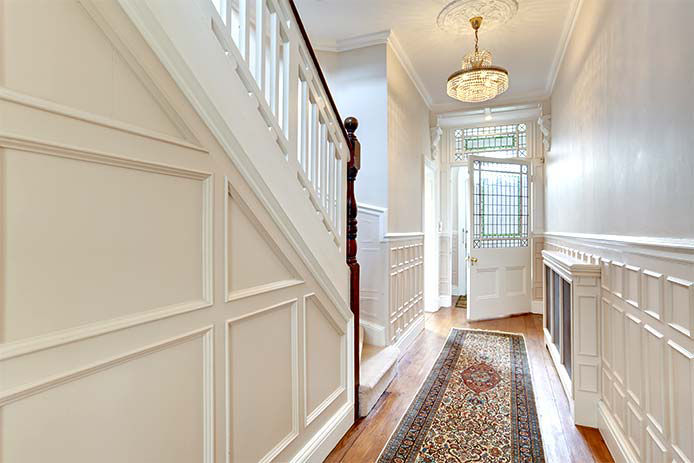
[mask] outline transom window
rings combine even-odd
[[[490,157],[502,158],[519,157],[523,158],[527,157],[527,127],[525,123],[460,129],[454,129],[454,161],[465,161],[469,155],[480,155]]]

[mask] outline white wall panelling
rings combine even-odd
[[[226,302],[239,299],[270,291],[285,288],[303,283],[294,267],[284,255],[277,244],[254,216],[248,206],[226,178],[227,195],[225,197],[225,272]],[[256,267],[246,265],[253,260],[259,260],[265,265]]]
[[[413,233],[411,234],[395,234],[385,235],[388,241],[389,269],[388,338],[391,344],[395,342],[406,333],[411,324],[423,317],[423,233]]]
[[[303,356],[304,384],[304,422],[307,427],[345,392],[347,387],[346,369],[348,368],[347,361],[347,338],[343,321],[335,319],[333,314],[326,309],[314,293],[304,296],[303,302],[304,338]],[[339,358],[340,362],[336,363],[334,358]]]
[[[155,460],[163,457],[173,461],[198,460],[208,463],[214,462],[213,326],[208,326],[129,352],[9,390],[3,390],[0,394],[4,425],[3,438],[3,461],[41,462],[50,448],[56,461],[89,461],[93,459],[112,462],[121,461],[136,453],[143,458]],[[143,433],[130,433],[129,445],[121,445],[118,437],[123,435],[120,426],[125,426],[124,415],[137,420],[136,429],[151,429]],[[181,422],[177,427],[161,427],[162,422]],[[41,444],[37,444],[34,432],[42,432]],[[105,400],[100,392],[111,391],[110,400]],[[168,384],[177,384],[168,393],[162,389]],[[28,433],[25,428],[30,422],[34,431]],[[169,406],[176,400],[182,401],[178,407]],[[162,370],[162,364],[176,365]],[[69,449],[65,449],[66,442],[70,442]]]
[[[388,290],[389,278],[387,243],[385,241],[385,235],[387,227],[387,209],[365,204],[358,203],[358,216],[359,232],[357,236],[358,252],[357,258],[360,264],[361,273],[360,278],[360,316],[365,335],[365,341],[370,344],[381,346],[389,344],[387,336],[388,316],[387,310],[389,294]]]
[[[424,266],[424,233],[387,233],[387,209],[359,203],[358,208],[358,218],[360,229],[358,236],[358,257],[362,271],[361,280],[361,312],[367,342],[376,345],[389,345],[397,342],[411,326],[413,322],[423,316]],[[423,329],[423,324],[416,323],[417,329]]]
[[[601,267],[600,352],[601,359],[599,427],[617,461],[652,462],[694,462],[694,418],[694,340],[689,335],[690,314],[694,306],[691,296],[691,283],[694,279],[694,259],[691,243],[675,240],[589,235],[562,233],[544,233],[545,249],[560,252],[587,263],[597,264]]]
[[[325,457],[353,422],[352,317],[347,305],[348,284],[344,253],[344,169],[348,151],[311,63],[302,60],[302,43],[285,0],[263,2],[290,43],[290,77],[297,87],[283,90],[288,102],[283,108],[278,92],[266,99],[256,82],[243,82],[245,62],[233,53],[227,57],[211,27],[214,8],[207,2],[94,2],[87,0],[42,3],[6,2],[0,6],[2,27],[9,44],[0,56],[3,73],[0,82],[0,184],[2,188],[0,268],[0,411],[4,420],[0,441],[0,461],[42,462],[48,453],[55,462],[158,460],[173,462],[319,461]],[[302,186],[297,151],[298,66],[312,83],[320,123]]]
[[[256,461],[270,462],[299,435],[299,360],[297,299],[290,299],[226,321],[226,385],[227,447],[228,462]],[[273,341],[260,344],[256,341],[264,337]]]

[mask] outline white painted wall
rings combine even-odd
[[[424,159],[430,157],[429,109],[414,85],[391,46],[387,46],[388,135],[388,147],[389,169],[388,178],[389,200],[389,233],[407,232],[422,232],[422,228]]]
[[[599,427],[617,461],[648,462],[694,462],[694,261],[691,254],[694,247],[694,158],[692,154],[694,114],[694,49],[690,46],[694,4],[686,1],[648,2],[617,0],[608,2],[584,1],[552,94],[552,150],[547,155],[545,189],[545,248],[560,250],[601,265],[600,350],[601,361]]]
[[[551,99],[553,132],[551,153],[547,157],[546,230],[553,231],[612,234],[621,235],[693,238],[694,233],[694,157],[691,152],[694,141],[694,49],[691,45],[691,25],[694,20],[694,3],[687,1],[654,2],[618,0],[608,2],[584,1],[563,61]]]
[[[342,118],[353,116],[359,120],[359,127],[356,133],[362,148],[361,166],[355,186],[355,194],[358,201],[384,208],[388,208],[388,138],[386,67],[386,44],[337,53],[318,50],[317,55],[330,89]]]

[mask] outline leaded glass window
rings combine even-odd
[[[529,216],[528,183],[528,166],[524,164],[474,160],[473,165],[473,222],[472,239],[474,248],[495,248],[528,247]]]
[[[454,129],[454,148],[455,146],[454,155],[454,161],[465,161],[465,154],[463,150],[463,129]]]
[[[454,129],[454,161],[463,161],[470,155],[478,155],[488,157],[508,158],[513,157],[527,157],[527,124],[521,123],[495,126],[460,129]]]

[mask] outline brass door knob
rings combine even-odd
[[[478,259],[476,257],[470,256],[468,258],[471,263],[471,265],[473,265],[478,262]]]

